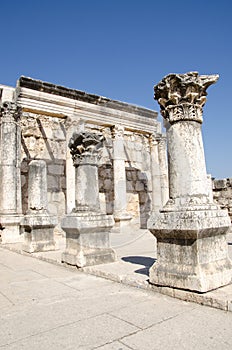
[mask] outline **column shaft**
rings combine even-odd
[[[150,140],[151,163],[151,168],[152,188],[152,211],[157,213],[162,206],[161,186],[160,175],[160,166],[159,161],[158,146],[159,140],[153,135],[151,135]]]
[[[119,221],[130,220],[131,216],[127,212],[127,206],[126,185],[126,176],[125,161],[124,140],[123,135],[124,137],[124,127],[119,125],[115,125],[113,132],[113,160],[114,182],[114,217],[115,221]]]

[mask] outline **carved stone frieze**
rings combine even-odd
[[[219,77],[218,75],[199,75],[198,72],[191,72],[183,74],[170,74],[163,78],[154,88],[155,93],[154,97],[158,102],[160,104],[162,116],[172,124],[181,120],[195,121],[201,123],[202,123],[202,108],[206,101],[207,94],[206,90],[209,86],[217,81]]]
[[[74,132],[70,140],[68,145],[70,149],[70,153],[71,153],[74,164],[74,166],[78,166],[84,159],[88,159],[89,161],[98,159],[100,155],[99,152],[101,150],[103,146],[104,136],[101,134],[92,133],[88,132]]]

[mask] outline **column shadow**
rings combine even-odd
[[[126,257],[122,257],[121,260],[123,260],[123,261],[138,265],[140,265],[144,266],[144,267],[135,271],[135,273],[136,273],[148,276],[149,278],[149,270],[151,266],[155,263],[156,259],[150,257],[138,256],[130,256]]]

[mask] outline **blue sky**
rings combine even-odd
[[[183,73],[189,71],[197,71],[201,74],[220,74],[220,80],[208,89],[208,100],[204,108],[204,117],[203,132],[207,169],[210,174],[217,178],[232,177],[232,113],[230,107],[232,87],[232,0],[165,0],[68,0],[64,1],[56,0],[12,0],[10,1],[1,1],[1,11],[0,30],[1,36],[0,83],[15,86],[17,78],[24,75],[119,100],[147,107],[159,111],[159,106],[153,99],[153,86],[169,73]]]

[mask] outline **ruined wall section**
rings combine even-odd
[[[140,221],[141,227],[146,227],[147,220],[151,209],[151,173],[150,154],[149,137],[146,135],[126,130],[124,137],[126,166],[127,208],[127,212],[132,215],[133,221]],[[102,209],[106,211],[107,214],[113,214],[114,208],[114,189],[113,166],[113,147],[111,129],[105,127],[102,131],[105,138],[105,145],[103,149],[99,170],[99,180],[100,196]]]
[[[214,179],[213,182],[213,195],[214,199],[223,209],[227,209],[232,223],[232,178],[228,178],[226,179],[219,179],[221,180]]]
[[[48,176],[47,180],[48,188],[48,209],[50,213],[58,217],[59,222],[65,213],[66,180],[65,166],[66,158],[66,135],[64,123],[64,119],[57,118],[29,113],[24,112],[21,118],[22,139],[21,168],[22,194],[22,203],[23,213],[26,213],[28,206],[28,165],[31,160],[36,159],[45,161],[47,165],[47,172]]]

